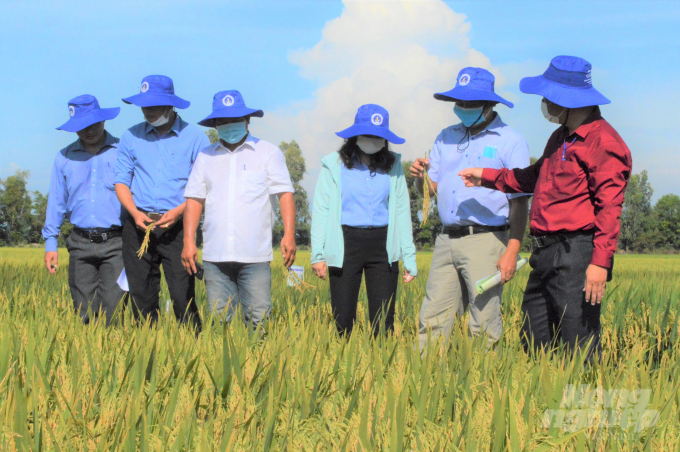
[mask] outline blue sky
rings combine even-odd
[[[680,2],[672,1],[530,1],[388,1],[372,2],[308,0],[184,2],[168,0],[162,2],[2,1],[0,19],[0,100],[6,107],[0,110],[0,179],[20,168],[31,170],[30,188],[46,192],[53,156],[77,136],[53,129],[68,119],[67,100],[83,93],[95,94],[103,107],[121,106],[121,116],[107,123],[107,129],[118,136],[127,128],[143,119],[138,108],[123,104],[119,99],[137,93],[143,76],[156,73],[172,76],[177,94],[193,103],[180,114],[193,124],[210,113],[212,94],[223,89],[240,89],[248,105],[266,110],[263,119],[253,121],[252,132],[273,143],[296,138],[308,160],[309,173],[304,185],[313,190],[321,156],[335,150],[341,141],[332,133],[350,125],[358,105],[376,101],[390,110],[393,130],[407,139],[407,143],[394,149],[410,159],[424,154],[439,130],[457,121],[448,105],[434,100],[430,94],[453,87],[458,70],[467,65],[485,66],[497,76],[497,91],[515,103],[515,109],[498,108],[504,120],[528,138],[532,155],[539,156],[552,127],[540,114],[538,97],[521,94],[517,87],[520,77],[542,73],[552,57],[561,54],[579,55],[594,64],[593,84],[613,101],[602,112],[627,142],[633,154],[635,172],[648,169],[656,198],[668,192],[680,194],[680,146],[674,132],[679,119],[680,89],[677,83],[680,66]]]

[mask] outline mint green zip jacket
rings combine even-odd
[[[344,256],[344,241],[341,220],[342,205],[341,198],[341,160],[338,152],[333,152],[322,159],[322,167],[315,190],[312,220],[311,241],[312,248],[311,259],[312,264],[325,261],[327,266],[342,267]],[[405,269],[413,276],[417,276],[416,255],[415,246],[413,241],[409,195],[399,153],[394,153],[396,160],[389,174],[390,180],[390,191],[388,205],[389,220],[387,232],[387,250],[389,263],[403,260]]]

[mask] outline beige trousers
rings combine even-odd
[[[469,330],[472,335],[477,335],[481,332],[488,334],[490,345],[499,340],[502,332],[501,303],[502,287],[501,285],[480,295],[475,290],[475,282],[497,271],[496,264],[506,249],[508,238],[508,231],[475,234],[451,240],[447,234],[441,234],[437,237],[424,299],[419,316],[419,341],[421,350],[426,346],[429,336],[434,340],[441,336],[448,337],[454,325],[456,316],[463,316],[468,307],[470,312]]]

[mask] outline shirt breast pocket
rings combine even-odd
[[[501,160],[496,157],[492,158],[487,156],[482,155],[479,159],[478,167],[486,168],[499,169],[503,168],[503,164]]]
[[[255,201],[267,193],[267,175],[265,170],[251,171],[246,170],[241,173],[242,177],[241,186],[243,198],[246,201]]]
[[[556,166],[554,174],[553,184],[554,192],[559,195],[560,198],[573,196],[578,193],[579,186],[584,178],[584,174],[583,170],[577,162],[569,161],[560,161]]]

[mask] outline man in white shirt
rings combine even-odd
[[[217,93],[213,100],[213,113],[197,124],[217,129],[219,141],[202,150],[196,159],[184,193],[187,203],[184,215],[184,246],[182,254],[183,265],[190,274],[196,273],[197,249],[195,243],[195,236],[202,211],[205,205],[205,217],[203,225],[203,259],[207,297],[213,312],[229,321],[235,308],[240,304],[246,325],[256,326],[269,316],[271,308],[271,276],[270,263],[273,259],[272,238],[274,196],[278,195],[284,228],[281,250],[285,267],[290,267],[295,259],[295,205],[292,185],[283,153],[274,145],[254,137],[248,133],[250,117],[263,117],[263,111],[247,108],[239,91],[231,90]]]

